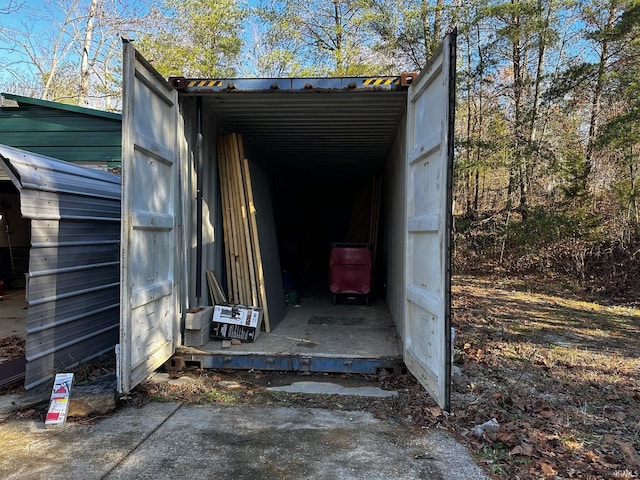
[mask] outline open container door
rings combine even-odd
[[[406,293],[403,338],[405,364],[442,408],[450,410],[451,354],[450,288],[450,258],[451,200],[454,129],[456,31],[446,36],[441,48],[408,89],[408,108],[406,190],[407,194],[406,219],[405,282]]]
[[[121,315],[118,376],[118,388],[121,393],[127,393],[168,359],[173,354],[180,339],[178,251],[179,245],[176,223],[178,208],[178,94],[128,42],[123,42],[123,139],[121,269]]]

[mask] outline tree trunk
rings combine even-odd
[[[471,45],[470,36],[466,35],[467,45],[467,99],[466,134],[466,150],[465,154],[466,158],[467,176],[467,193],[466,211],[467,215],[473,214],[476,212],[472,212],[471,187],[470,179],[472,166],[472,92],[473,94],[472,83],[473,78],[472,71],[472,66]]]
[[[91,70],[89,59],[89,53],[91,46],[94,30],[95,18],[97,13],[99,0],[91,0],[84,36],[83,46],[81,55],[80,78],[78,97],[78,103],[84,106],[88,106],[89,83]]]
[[[334,8],[334,17],[335,39],[335,52],[334,50],[336,65],[336,71],[339,75],[343,75],[344,63],[342,48],[343,39],[342,28],[342,18],[340,9],[339,0],[333,0]]]
[[[598,133],[598,120],[601,108],[601,100],[602,96],[610,45],[608,37],[605,35],[602,41],[595,86],[594,87],[591,109],[585,157],[585,171],[582,180],[583,187],[586,191],[588,185],[587,178],[592,169],[594,142]],[[615,21],[618,10],[612,5],[608,13],[606,25],[607,30],[611,29]]]
[[[484,120],[483,103],[483,94],[482,77],[484,73],[484,57],[481,45],[481,34],[479,24],[476,24],[477,47],[479,66],[480,81],[478,85],[478,96],[477,119],[476,127],[477,131],[476,160],[476,179],[473,209],[476,215],[479,213],[479,177],[482,154],[482,150],[481,150]]]
[[[519,12],[515,12],[511,20],[513,22],[512,47],[512,57],[514,104],[514,152],[516,159],[516,167],[518,174],[519,202],[519,208],[523,214],[527,208],[527,200],[524,170],[526,170],[526,166],[522,166],[526,161],[525,155],[523,151],[523,119],[522,106],[524,82],[524,76],[526,64],[523,61],[522,30],[521,18]],[[517,4],[518,0],[512,0],[513,5]],[[512,178],[509,179],[511,184]]]

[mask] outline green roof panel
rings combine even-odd
[[[90,165],[100,165],[117,168],[121,163],[121,118],[120,114],[8,94],[0,94],[4,98],[0,105],[0,143],[13,147],[67,161]]]

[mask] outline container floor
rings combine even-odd
[[[269,334],[263,331],[255,342],[242,344],[223,349],[221,340],[213,340],[201,347],[182,347],[176,353],[184,358],[187,363],[193,362],[203,368],[220,368],[288,370],[301,371],[375,373],[382,368],[396,368],[402,364],[402,346],[385,301],[373,301],[369,307],[355,302],[339,302],[336,306],[332,302],[332,296],[321,294],[302,298],[299,306],[288,307],[286,317]]]

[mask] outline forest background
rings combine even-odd
[[[185,0],[5,0],[0,5],[0,91],[112,111],[120,109],[121,37],[130,39],[162,74],[209,78],[397,75],[404,71],[420,71],[448,31],[458,27],[458,71],[456,129],[454,265],[457,271],[509,274],[533,273],[572,279],[593,292],[628,297],[640,284],[640,0],[477,0],[452,2],[441,0],[287,0],[283,1]]]

